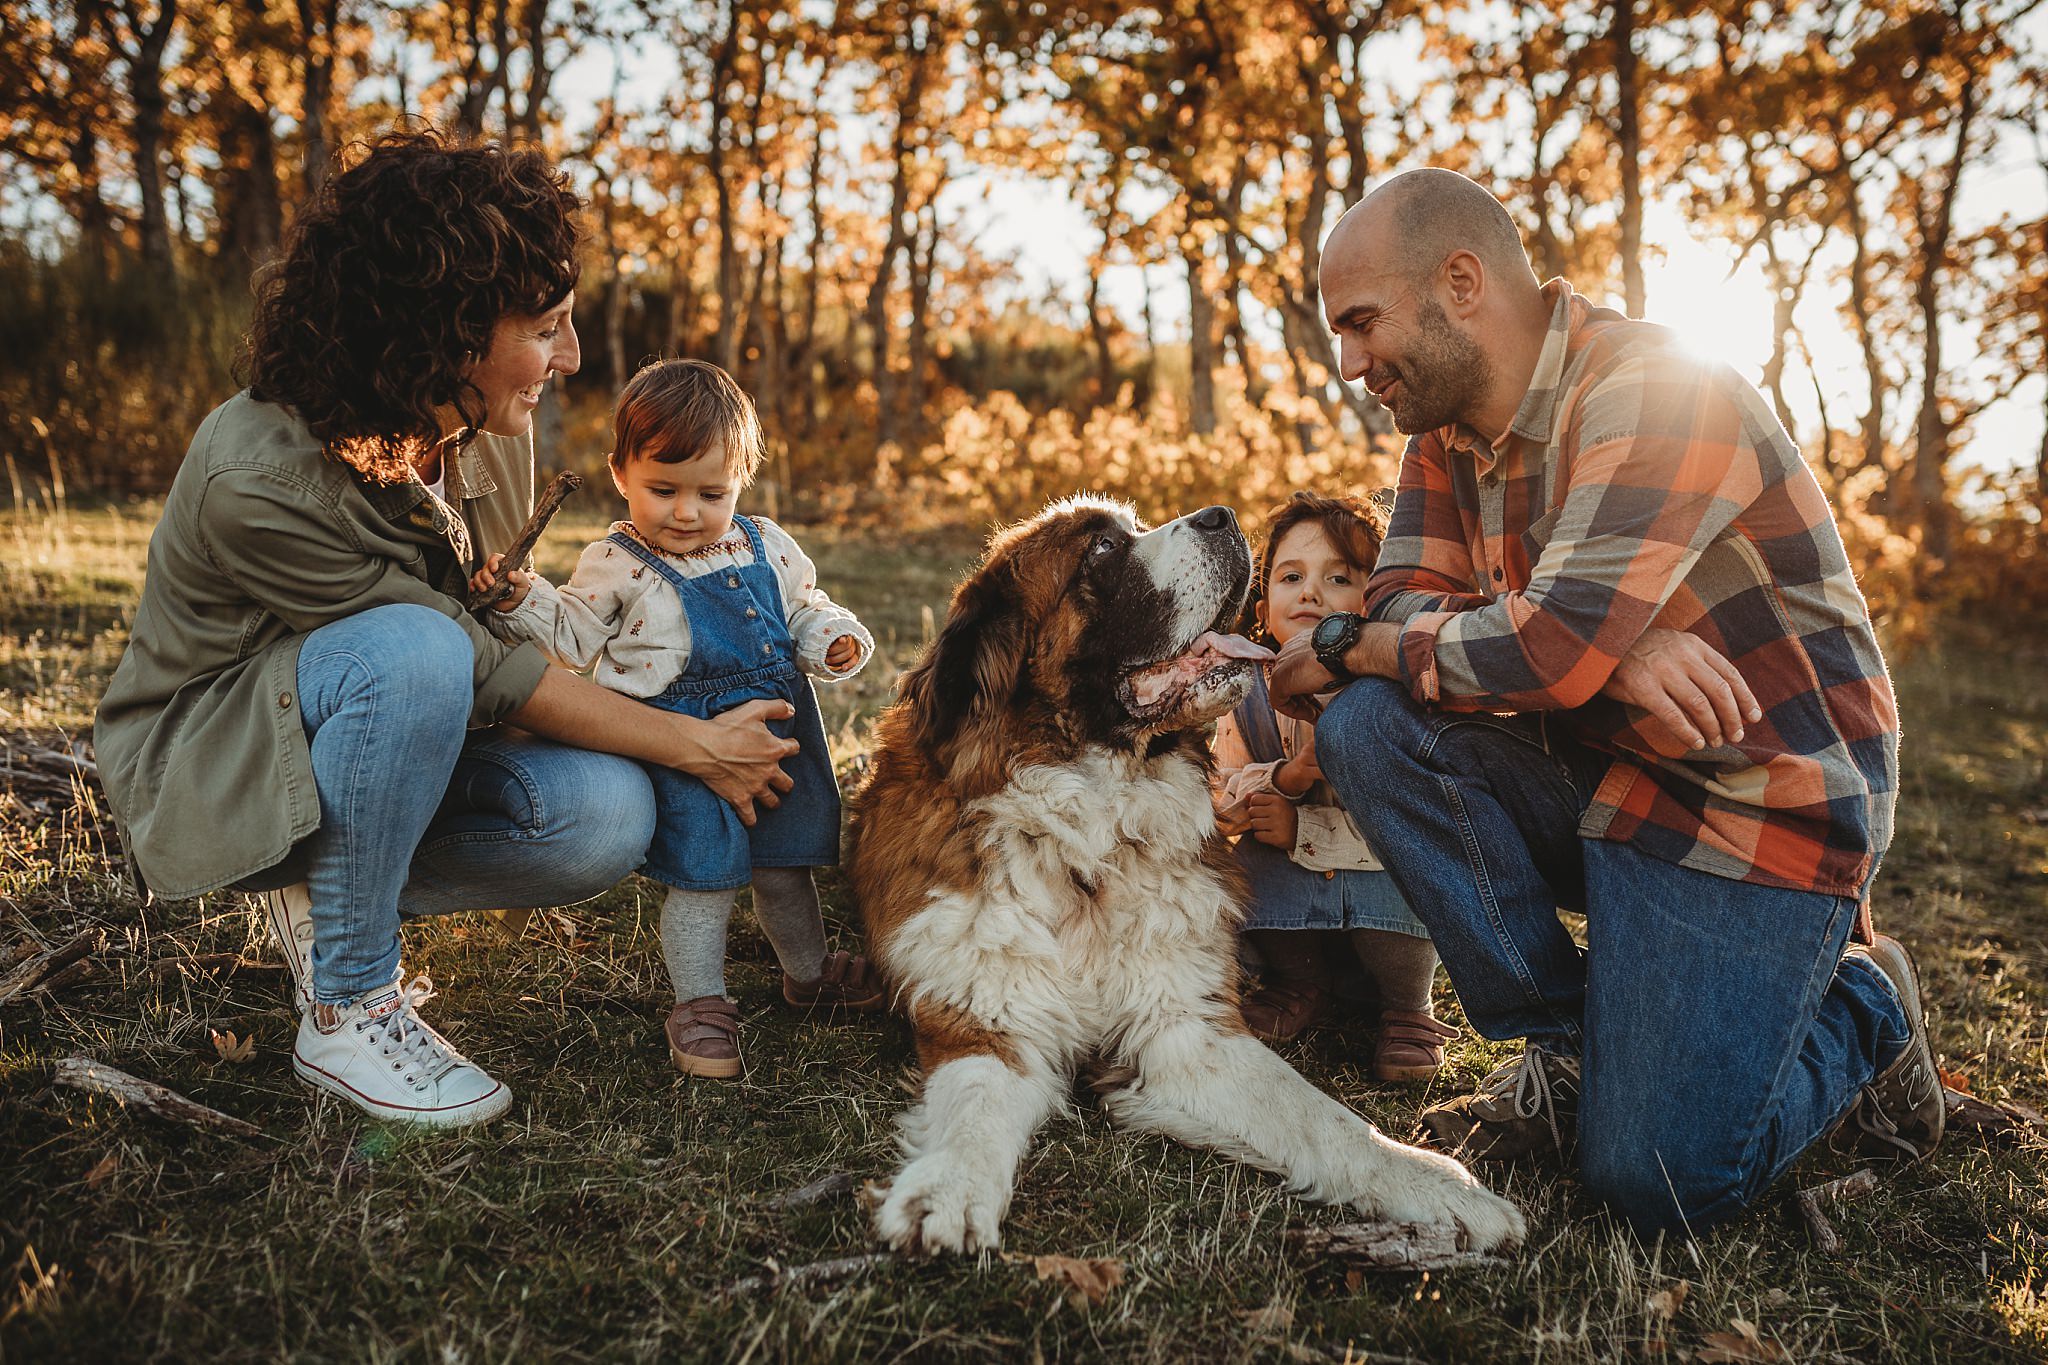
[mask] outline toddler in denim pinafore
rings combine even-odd
[[[505,638],[534,641],[566,667],[592,669],[595,682],[667,711],[708,721],[755,703],[787,702],[794,714],[762,720],[799,749],[781,765],[793,784],[776,806],[759,806],[751,827],[703,779],[651,764],[657,827],[641,872],[670,888],[660,915],[663,950],[677,993],[664,1030],[673,1062],[688,1075],[729,1078],[740,1071],[738,1014],[724,990],[725,939],[737,888],[752,884],[756,914],[783,967],[783,995],[791,1004],[879,1009],[883,991],[864,957],[827,951],[811,868],[837,863],[841,807],[811,678],[840,679],[855,673],[874,650],[872,638],[856,619],[817,588],[814,565],[783,529],[764,518],[734,515],[732,502],[759,465],[762,438],[752,403],[722,370],[701,361],[665,361],[643,368],[623,391],[615,412],[612,475],[632,514],[584,552],[570,581],[558,589],[534,575],[514,572],[515,593],[491,616],[491,629]],[[486,584],[503,568],[495,558],[477,577]]]

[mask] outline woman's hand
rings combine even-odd
[[[1699,638],[1684,632],[1659,627],[1645,631],[1623,657],[1600,692],[1644,711],[1689,751],[1741,742],[1744,722],[1761,720],[1762,712],[1752,692],[1732,663]]]
[[[671,765],[704,781],[714,793],[734,807],[743,823],[750,826],[757,820],[756,806],[769,810],[779,805],[781,795],[792,789],[794,780],[779,766],[781,761],[798,753],[798,741],[780,738],[767,728],[766,721],[793,717],[795,707],[783,700],[755,700],[703,722],[693,722],[691,745],[693,752]]]
[[[503,613],[510,613],[526,598],[533,581],[533,574],[515,569],[508,574],[513,588],[505,597],[493,604],[493,610]],[[502,568],[504,556],[500,553],[490,556],[483,567],[472,576],[469,586],[473,595],[489,591],[496,583]]]
[[[859,639],[851,634],[842,634],[832,641],[824,656],[824,663],[835,671],[845,671],[859,661],[862,652]]]
[[[1259,791],[1248,797],[1251,835],[1258,841],[1286,851],[1292,851],[1297,836],[1298,816],[1295,804],[1275,791]]]

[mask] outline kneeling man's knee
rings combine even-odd
[[[1580,1176],[1585,1188],[1645,1238],[1667,1231],[1700,1231],[1737,1213],[1750,1201],[1746,1182],[1734,1165],[1679,1146],[1660,1143],[1648,1135],[1611,1135],[1606,1139],[1582,1132],[1579,1153]]]

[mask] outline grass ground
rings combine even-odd
[[[273,956],[258,920],[230,895],[142,908],[109,873],[91,812],[38,821],[0,795],[0,952],[98,926],[108,935],[100,974],[47,1000],[0,1006],[0,1360],[978,1359],[983,1360],[2042,1360],[2048,1351],[2048,1173],[2042,1145],[1994,1148],[1964,1136],[1837,1215],[1844,1250],[1820,1255],[1780,1194],[1700,1241],[1644,1246],[1609,1222],[1566,1180],[1527,1170],[1488,1177],[1532,1214],[1529,1247],[1498,1268],[1355,1278],[1288,1253],[1283,1230],[1341,1217],[1288,1199],[1271,1179],[1210,1155],[1112,1133],[1087,1101],[1049,1124],[1024,1166],[1005,1244],[1014,1253],[1118,1258],[1127,1278],[1099,1307],[1075,1309],[1023,1259],[896,1261],[813,1287],[720,1293],[751,1275],[875,1250],[852,1194],[786,1210],[771,1201],[827,1173],[885,1177],[911,1059],[904,1028],[887,1018],[839,1024],[778,1009],[768,945],[747,922],[736,927],[732,983],[748,1019],[748,1071],[737,1083],[688,1083],[670,1071],[658,1035],[665,985],[650,922],[658,897],[635,879],[593,903],[536,914],[518,939],[471,916],[409,926],[405,954],[442,988],[432,1016],[517,1093],[513,1115],[479,1133],[420,1137],[313,1098],[289,1073],[292,1022],[275,981],[152,972],[152,964],[212,952]],[[1907,738],[1900,835],[1876,894],[1879,920],[1918,949],[1943,1065],[1985,1097],[2048,1104],[2048,693],[2048,628],[2003,621],[1897,661]],[[81,733],[123,643],[154,508],[139,506],[54,517],[0,516],[0,737]],[[848,758],[976,545],[968,533],[889,544],[817,529],[803,534],[829,588],[873,625],[883,655],[860,681],[824,695],[840,758]],[[1426,1094],[1369,1082],[1370,1030],[1352,1021],[1312,1035],[1288,1054],[1313,1079],[1399,1135],[1420,1102],[1464,1089],[1507,1051],[1469,1038]],[[52,1060],[82,1051],[262,1126],[260,1141],[206,1136],[49,1084]],[[542,567],[563,573],[595,523],[552,534]],[[825,877],[829,918],[851,936],[844,883]],[[210,1031],[254,1039],[248,1062],[222,1059]],[[1812,1164],[1786,1186],[1848,1169]]]

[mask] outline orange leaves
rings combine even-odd
[[[1081,1309],[1100,1304],[1124,1281],[1124,1263],[1113,1258],[1077,1258],[1056,1254],[1033,1256],[1006,1256],[1005,1260],[1030,1262],[1040,1281],[1052,1281],[1067,1289],[1066,1301],[1072,1308]]]

